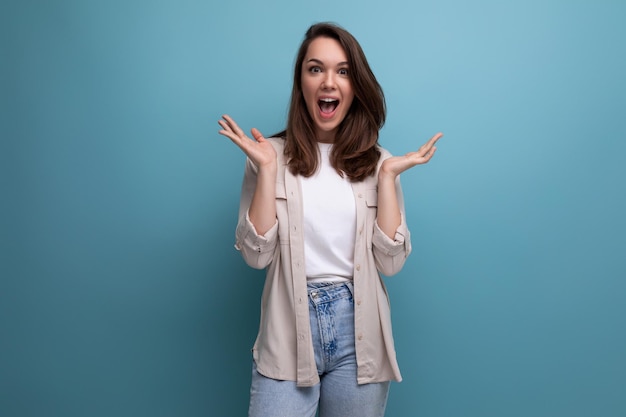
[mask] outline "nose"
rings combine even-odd
[[[327,71],[323,79],[322,86],[323,89],[331,89],[335,88],[336,84],[335,79],[335,74],[331,71]]]

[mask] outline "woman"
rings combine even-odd
[[[401,381],[392,338],[389,304],[385,287],[379,274],[392,275],[400,270],[411,250],[409,233],[406,224],[399,174],[414,166],[428,162],[436,151],[435,144],[442,134],[435,135],[417,151],[395,158],[378,145],[378,135],[386,116],[384,96],[359,44],[351,34],[335,24],[321,23],[309,27],[297,56],[287,129],[267,140],[256,128],[251,131],[253,139],[248,138],[231,117],[223,116],[220,133],[235,143],[247,156],[236,235],[236,247],[250,267],[268,269],[261,304],[260,329],[253,348],[253,368],[249,416],[314,416],[318,408],[320,417],[342,416],[384,416],[390,380]]]

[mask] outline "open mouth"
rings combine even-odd
[[[336,109],[339,103],[339,100],[331,98],[323,98],[318,100],[318,105],[322,113],[325,114],[329,115],[333,113]]]

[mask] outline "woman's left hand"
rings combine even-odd
[[[437,133],[416,151],[407,153],[403,156],[396,156],[386,159],[382,164],[379,174],[386,175],[394,178],[403,172],[415,166],[427,163],[433,156],[436,150],[435,143],[444,135],[441,133]]]

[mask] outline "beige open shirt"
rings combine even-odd
[[[257,167],[248,159],[246,164],[241,196],[235,246],[241,253],[247,264],[256,269],[268,268],[261,302],[260,328],[253,349],[253,357],[261,374],[274,379],[296,381],[298,386],[313,386],[319,382],[311,336],[305,269],[302,202],[299,178],[290,173],[283,155],[284,139],[270,138],[278,156],[278,171],[276,183],[276,199],[277,223],[263,236],[258,235],[248,217],[248,210],[256,185]],[[356,227],[353,280],[354,290],[356,355],[358,368],[357,381],[361,384],[401,379],[393,340],[388,295],[379,272],[389,277],[400,270],[411,250],[410,237],[405,218],[404,204],[399,179],[396,184],[402,218],[401,224],[392,240],[381,231],[376,223],[377,207],[377,173],[383,160],[392,155],[381,147],[382,154],[375,175],[352,185],[356,204]]]

